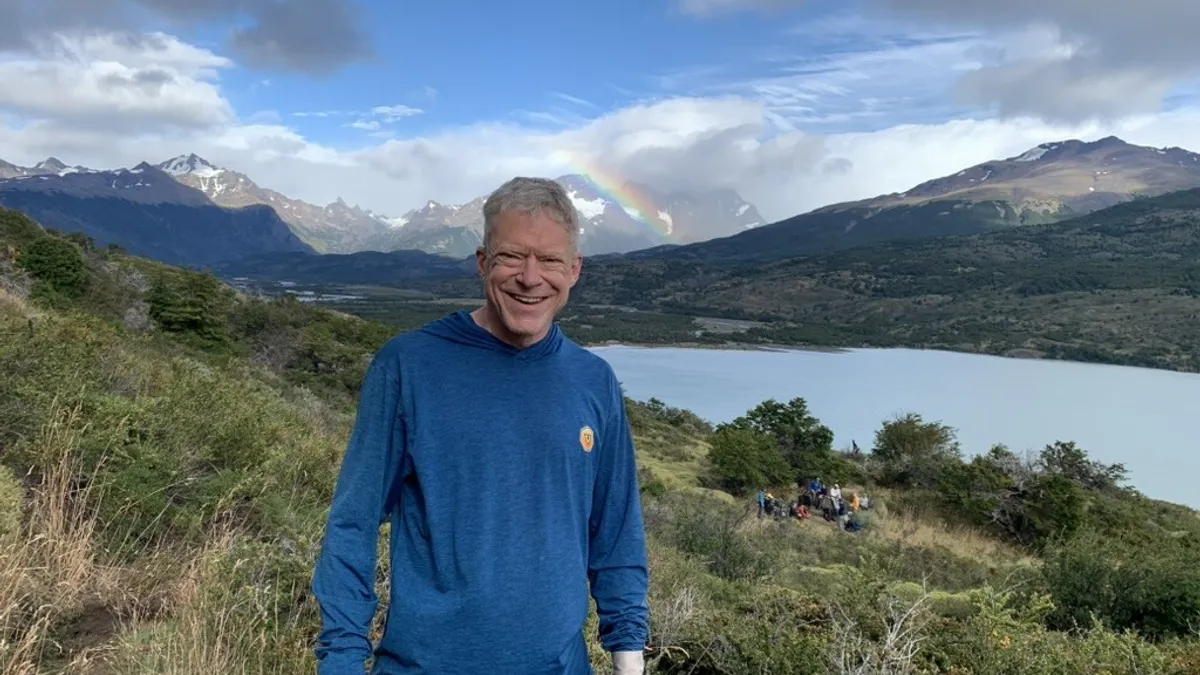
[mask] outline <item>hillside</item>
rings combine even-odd
[[[118,245],[138,255],[174,264],[201,265],[240,257],[275,252],[314,252],[296,236],[271,208],[257,205],[228,210],[212,202],[204,193],[177,182],[157,168],[144,164],[129,170],[103,171],[69,171],[0,181],[0,206],[22,210],[50,228],[87,235],[100,246]]]
[[[176,674],[311,672],[317,610],[308,586],[340,457],[351,427],[357,390],[370,355],[395,329],[287,300],[267,301],[236,293],[208,276],[97,248],[81,237],[55,237],[18,214],[0,209],[0,550],[11,583],[0,585],[0,667],[5,673]],[[718,428],[658,401],[626,403],[637,442],[652,566],[650,675],[776,675],[877,672],[881,658],[897,673],[1186,675],[1200,666],[1200,645],[1186,620],[1200,609],[1200,574],[1194,564],[1200,521],[1192,510],[1147,499],[1122,485],[1122,468],[1098,465],[1070,444],[1055,444],[1027,465],[995,449],[977,461],[958,459],[945,429],[917,418],[885,422],[869,456],[835,453],[822,426],[799,400],[765,403],[731,426]],[[856,517],[864,529],[851,535],[822,520],[756,519],[747,487],[767,482],[790,500],[796,479],[820,467],[823,477],[872,496],[872,508]],[[608,672],[596,639],[594,611],[587,631],[598,674]]]
[[[970,235],[1022,225],[1050,223],[1082,215],[1134,199],[1200,187],[1200,155],[1178,148],[1163,149],[1132,145],[1112,136],[1089,143],[1073,140],[1040,145],[1016,157],[982,163],[949,176],[928,181],[901,193],[827,206],[730,237],[680,247],[635,253],[633,257],[716,261],[738,259],[775,260],[883,242],[952,235]]]
[[[563,319],[581,339],[593,344],[610,340],[639,344],[778,345],[909,347],[1133,365],[1200,372],[1200,347],[1193,338],[1200,328],[1200,189],[1132,201],[1061,223],[1014,228],[986,234],[888,242],[765,264],[608,256],[588,258]],[[390,273],[385,259],[359,269],[347,260],[270,270],[264,279],[285,278],[322,292],[355,294],[360,300],[330,303],[344,311],[390,322],[425,313],[434,298],[467,306],[482,296],[478,281],[464,260],[461,277],[412,272]],[[249,265],[235,268],[247,274],[257,274]]]
[[[1190,371],[1200,370],[1200,347],[1193,338],[1200,329],[1200,189],[1130,202],[1062,223],[1009,229],[991,234],[884,243],[756,267],[719,268],[693,261],[618,261],[592,264],[574,296],[582,303],[629,306],[648,311],[665,311],[766,321],[770,324],[739,335],[739,340],[834,346],[903,346],[1132,364]]]

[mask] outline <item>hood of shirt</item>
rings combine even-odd
[[[460,310],[427,324],[420,331],[445,340],[467,346],[491,351],[514,358],[524,360],[534,360],[546,357],[558,351],[563,343],[564,337],[557,323],[552,323],[549,332],[538,342],[524,348],[519,348],[502,341],[484,328],[478,325],[467,310]]]

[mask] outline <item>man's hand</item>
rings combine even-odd
[[[643,675],[645,666],[643,653],[639,651],[619,651],[612,653],[614,671],[614,675]]]

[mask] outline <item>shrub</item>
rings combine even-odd
[[[1050,618],[1051,626],[1060,629],[1090,626],[1093,616],[1115,631],[1134,630],[1152,638],[1190,635],[1200,619],[1200,566],[1195,565],[1200,553],[1190,542],[1163,537],[1152,549],[1131,545],[1097,532],[1087,531],[1050,551],[1044,570],[1046,581],[1055,602],[1055,610]]]
[[[232,301],[232,292],[211,274],[185,270],[165,270],[159,272],[152,283],[148,298],[151,316],[161,329],[190,339],[201,347],[212,347],[226,344],[229,340],[228,317]]]
[[[89,280],[86,263],[82,252],[79,247],[65,239],[53,236],[43,236],[34,241],[20,252],[19,264],[34,276],[36,281],[33,291],[34,297],[53,304],[64,299],[77,299],[87,290]]]
[[[770,567],[771,560],[760,547],[756,547],[740,527],[751,516],[751,511],[738,509],[711,498],[693,495],[673,494],[663,500],[665,508],[669,510],[665,538],[668,543],[702,560],[710,572],[726,580],[750,580],[760,578]]]

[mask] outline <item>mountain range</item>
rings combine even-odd
[[[753,271],[760,264],[897,241],[917,241],[949,235],[972,235],[1069,220],[1120,204],[1200,187],[1200,155],[1183,149],[1136,146],[1111,136],[1092,142],[1069,140],[1039,145],[1015,157],[984,162],[947,176],[922,183],[904,192],[827,206],[771,224],[752,227],[738,234],[688,244],[651,247],[593,260],[585,274],[589,285],[601,284],[605,269],[616,269],[622,263],[679,261],[697,287],[730,265]],[[353,255],[292,266],[297,281],[338,282],[344,279],[364,279],[372,269],[378,279],[392,279],[386,257],[366,259]],[[435,265],[426,276],[413,266],[417,261],[406,259],[402,283],[424,278],[445,279],[447,268]],[[228,273],[242,275],[264,274],[266,269],[252,257],[222,267]],[[430,203],[426,208],[438,222],[451,222],[458,210]],[[271,275],[287,273],[278,255],[269,267]],[[697,276],[693,262],[709,271]],[[410,236],[424,229],[419,225],[408,232]],[[647,293],[658,290],[656,286],[643,289]],[[433,230],[444,234],[455,229]],[[470,292],[467,287],[453,292]]]
[[[733,234],[762,225],[764,220],[755,207],[730,190],[668,193],[627,181],[620,193],[638,195],[641,202],[655,205],[653,213],[645,205],[640,209],[623,203],[580,175],[566,175],[555,179],[567,190],[580,219],[580,248],[587,255],[627,252],[659,245],[666,239],[687,243]],[[482,241],[483,227],[482,207],[486,198],[482,196],[464,205],[445,205],[430,200],[423,208],[406,213],[391,230],[369,240],[364,248],[381,251],[413,249],[459,257],[471,255]]]
[[[1057,222],[1128,201],[1200,186],[1200,155],[1180,148],[1157,148],[1134,145],[1112,136],[1092,142],[1069,140],[1039,145],[1017,156],[985,162],[915,186],[906,191],[852,202],[830,205],[733,236],[682,246],[660,247],[632,254],[641,258],[734,259],[783,259],[886,241],[981,233],[1022,225]]]
[[[733,192],[666,193],[631,183],[609,193],[577,175],[557,179],[569,192],[581,219],[581,247],[586,255],[613,254],[632,260],[686,260],[741,264],[805,256],[888,241],[983,233],[1019,226],[1056,222],[1129,201],[1200,186],[1200,155],[1183,149],[1136,146],[1112,136],[1091,142],[1072,140],[1041,144],[1017,156],[985,162],[897,193],[827,206],[764,226],[756,209]],[[372,255],[369,264],[353,255],[362,252],[421,251],[460,260],[471,255],[482,239],[482,196],[461,206],[430,202],[395,219],[338,200],[322,208],[262,187],[240,172],[217,167],[194,154],[129,169],[96,171],[50,158],[32,167],[0,164],[0,205],[25,210],[51,228],[88,233],[101,243],[117,243],[134,252],[176,263],[230,263],[226,268],[252,272],[259,256],[273,255],[271,268],[277,271],[286,254],[344,253],[339,259],[304,265],[327,277],[337,266],[380,265],[387,259]],[[405,278],[420,277],[421,258],[405,257]],[[435,263],[437,278],[454,268]],[[660,245],[668,237],[676,243]]]
[[[270,206],[291,229],[295,235],[319,253],[345,253],[363,250],[364,241],[387,230],[391,224],[386,217],[347,203],[340,198],[323,207],[288,197],[279,192],[259,186],[245,174],[214,166],[194,153],[173,158],[158,164],[157,168],[168,174],[178,182],[202,193],[215,204],[228,208],[240,208],[253,205]]]
[[[298,238],[270,207],[254,205],[239,209],[227,209],[212,202],[205,194],[180,183],[153,165],[142,163],[131,169],[99,171],[76,167],[63,167],[48,160],[27,171],[22,177],[0,180],[0,205],[26,213],[44,226],[61,231],[85,233],[101,246],[119,245],[133,254],[179,265],[206,265],[222,260],[280,252],[313,253],[313,249]]]
[[[245,174],[216,166],[193,153],[159,163],[109,171],[70,166],[52,156],[31,168],[0,161],[0,202],[15,207],[37,201],[50,226],[96,234],[106,241],[145,251],[149,241],[122,238],[117,223],[91,222],[85,213],[57,214],[46,203],[47,195],[129,198],[135,202],[243,209],[249,207],[270,207],[307,249],[321,253],[416,250],[457,258],[470,256],[482,241],[484,196],[466,204],[441,204],[432,201],[399,217],[391,217],[344,202],[342,198],[321,207],[260,186]],[[736,233],[764,223],[756,208],[732,191],[686,192],[662,192],[643,185],[625,183],[619,193],[641,196],[642,210],[629,207],[577,174],[557,178],[568,190],[581,220],[580,248],[589,255],[646,249],[669,240],[685,243]],[[143,178],[142,184],[125,185],[124,178],[148,171],[162,172],[169,181],[157,175]],[[14,197],[18,192],[40,192],[39,199]],[[259,246],[251,246],[246,255],[266,252]],[[209,262],[212,256],[202,254],[191,262]],[[192,191],[177,190],[170,181]],[[137,193],[125,191],[139,186]]]

